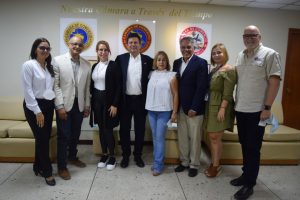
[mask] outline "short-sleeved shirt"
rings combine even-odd
[[[175,77],[176,73],[177,72],[163,71],[156,71],[158,70],[154,71],[149,75],[150,79],[148,83],[147,92],[146,103],[145,107],[147,110],[154,111],[169,111],[173,110],[173,101],[171,87],[171,80]]]
[[[254,51],[253,56],[247,58],[246,50],[240,52],[237,58],[236,66],[238,77],[237,87],[236,92],[236,101],[235,110],[241,112],[258,112],[263,110],[264,103],[266,95],[268,84],[268,79],[272,76],[277,76],[281,77],[282,71],[281,62],[279,54],[275,50],[263,46],[261,43]]]

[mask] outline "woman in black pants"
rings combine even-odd
[[[111,54],[110,48],[108,42],[104,41],[99,41],[96,46],[97,57],[99,61],[92,66],[92,74],[91,79],[90,92],[92,96],[91,100],[92,110],[90,118],[90,123],[93,127],[93,120],[97,125],[98,123],[100,140],[103,154],[98,165],[99,168],[104,168],[105,166],[107,170],[113,170],[116,164],[116,160],[114,154],[115,142],[113,134],[113,128],[119,125],[118,109],[120,101],[121,93],[121,69],[116,65],[114,61],[109,60],[109,54]]]
[[[47,184],[53,187],[56,183],[52,174],[52,168],[49,156],[49,142],[52,129],[52,125],[54,110],[54,101],[55,95],[53,91],[54,73],[51,63],[51,55],[50,53],[51,49],[49,41],[44,38],[39,38],[34,41],[31,49],[30,60],[26,61],[22,66],[22,81],[24,92],[24,97],[25,97],[23,105],[25,116],[35,138],[35,160],[33,166],[34,175],[40,175],[44,177]]]

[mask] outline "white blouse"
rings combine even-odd
[[[55,95],[53,89],[54,79],[46,68],[45,69],[41,67],[37,60],[33,59],[25,62],[22,66],[22,73],[21,75],[23,88],[24,90],[24,94],[26,105],[27,108],[32,111],[36,114],[40,112],[42,112],[41,111],[36,100],[37,99],[44,99],[51,100],[55,98]]]
[[[94,87],[98,90],[105,90],[105,77],[107,68],[109,61],[103,62],[100,61],[96,66],[93,71],[92,76],[92,78],[94,82]]]
[[[171,90],[171,80],[175,77],[176,73],[177,72],[163,71],[159,71],[157,70],[150,73],[150,79],[148,83],[147,91],[146,104],[145,108],[148,110],[153,111],[169,111],[173,110],[173,98]]]

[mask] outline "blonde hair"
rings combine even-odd
[[[156,64],[157,64],[158,56],[162,55],[166,59],[167,63],[166,69],[169,71],[171,67],[170,66],[169,59],[167,55],[164,51],[158,51],[154,58],[153,65],[153,69],[156,70],[158,68]]]
[[[215,63],[212,57],[212,53],[215,48],[220,48],[220,49],[224,55],[225,59],[224,61],[226,61],[222,64],[228,63],[227,62],[229,59],[228,53],[226,48],[224,44],[222,43],[216,43],[212,48],[211,52],[211,56],[210,60],[212,65],[215,65]]]

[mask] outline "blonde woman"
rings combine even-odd
[[[225,130],[232,130],[234,121],[234,113],[233,106],[234,108],[233,93],[234,87],[236,83],[236,73],[235,68],[227,64],[228,58],[228,54],[225,46],[221,43],[217,43],[212,47],[211,56],[211,63],[213,67],[214,67],[210,73],[211,80],[210,81],[209,94],[209,98],[207,104],[205,118],[206,130],[210,143],[211,155],[211,159],[212,163],[205,171],[206,177],[215,177],[219,175],[221,171],[220,160],[221,155],[222,151],[222,137]]]

